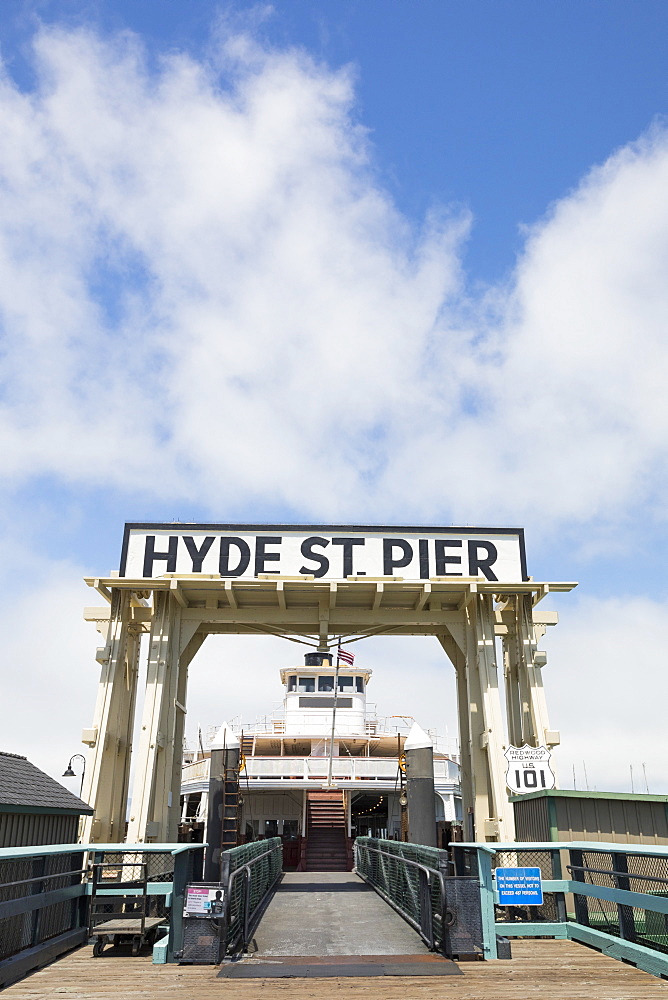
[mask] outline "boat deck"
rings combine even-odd
[[[256,1000],[260,997],[294,1000],[335,1000],[344,996],[349,1000],[507,1000],[668,1000],[668,983],[571,941],[543,940],[513,940],[513,959],[509,961],[459,963],[460,975],[437,978],[408,976],[310,979],[236,979],[218,978],[219,968],[207,966],[152,965],[150,955],[135,957],[111,951],[93,960],[90,946],[83,947],[3,991],[5,1000],[185,1000],[206,996],[207,1000]]]

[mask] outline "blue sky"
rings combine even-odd
[[[300,46],[331,66],[353,65],[356,77],[355,116],[370,132],[376,152],[376,170],[402,211],[419,220],[434,203],[468,205],[476,217],[465,260],[471,282],[496,280],[511,269],[522,246],[519,227],[540,218],[551,203],[577,185],[585,171],[646,130],[649,123],[668,112],[668,85],[665,68],[665,39],[668,32],[668,7],[660,0],[629,3],[624,0],[537,3],[532,0],[420,0],[416,4],[400,0],[287,0],[274,4],[219,4],[203,0],[187,5],[156,0],[39,2],[5,0],[2,13],[4,54],[16,76],[29,86],[33,71],[24,51],[37,19],[74,26],[94,25],[106,32],[134,30],[154,53],[177,49],[200,55],[210,46],[212,26],[224,19],[233,25],[256,22],[258,36],[277,46]]]
[[[583,760],[596,787],[627,789],[629,766],[646,762],[653,791],[663,791],[666,597],[666,267],[668,260],[667,6],[663,3],[350,0],[248,4],[5,0],[0,13],[0,48],[6,71],[0,90],[3,148],[0,152],[0,331],[4,343],[0,435],[5,477],[0,513],[5,541],[2,578],[13,599],[4,612],[4,660],[9,663],[6,743],[56,773],[93,711],[96,637],[80,621],[80,606],[92,600],[79,578],[117,566],[124,520],[318,521],[524,524],[530,568],[536,579],[579,579],[578,592],[558,602],[562,625],[545,639],[551,661],[545,673],[553,725],[564,734],[559,760],[563,782]],[[426,682],[406,696],[424,725],[452,728],[451,687],[437,654],[414,647]],[[242,656],[272,679],[283,651],[247,647],[206,652],[191,694],[192,715],[210,710],[206,692],[223,656]],[[400,668],[388,646],[368,644],[379,702],[388,702]],[[31,697],[36,676],[63,699],[57,747],[43,736],[52,701]],[[243,684],[226,680],[225,704],[210,721],[256,710]],[[66,697],[54,678],[70,677]]]

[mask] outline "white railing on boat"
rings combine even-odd
[[[300,779],[311,780],[328,776],[329,757],[284,757],[246,757],[245,769],[242,773],[242,779],[261,780],[265,779],[281,780]],[[397,761],[393,758],[353,757],[334,757],[332,765],[332,778],[343,780],[386,780],[397,776]],[[209,770],[209,760],[205,759],[183,766],[183,782],[201,781],[208,778]],[[434,776],[436,780],[456,781],[458,768],[453,761],[436,759],[434,763]]]
[[[207,758],[184,765],[182,772],[182,778],[186,781],[194,781],[208,779],[209,774],[210,760]]]

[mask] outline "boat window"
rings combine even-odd
[[[353,688],[353,678],[348,676],[339,676],[339,691],[351,691]]]
[[[355,678],[356,686],[356,691],[363,694],[364,688],[363,677],[358,676]]]
[[[201,799],[201,793],[194,793],[184,797],[186,800],[185,820],[195,820],[198,809]]]
[[[315,692],[315,677],[305,677],[299,676],[299,682],[298,691],[307,693],[311,692]]]
[[[334,676],[320,676],[318,679],[318,692],[334,692]]]
[[[283,834],[282,832],[283,839],[292,840],[296,840],[299,835],[299,822],[297,819],[283,820]]]
[[[297,679],[296,675],[290,675],[288,678],[288,692],[292,692],[296,691],[297,687]]]

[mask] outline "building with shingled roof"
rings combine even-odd
[[[79,820],[82,815],[92,815],[92,808],[30,762],[26,757],[0,751],[0,848],[6,847],[77,843]]]

